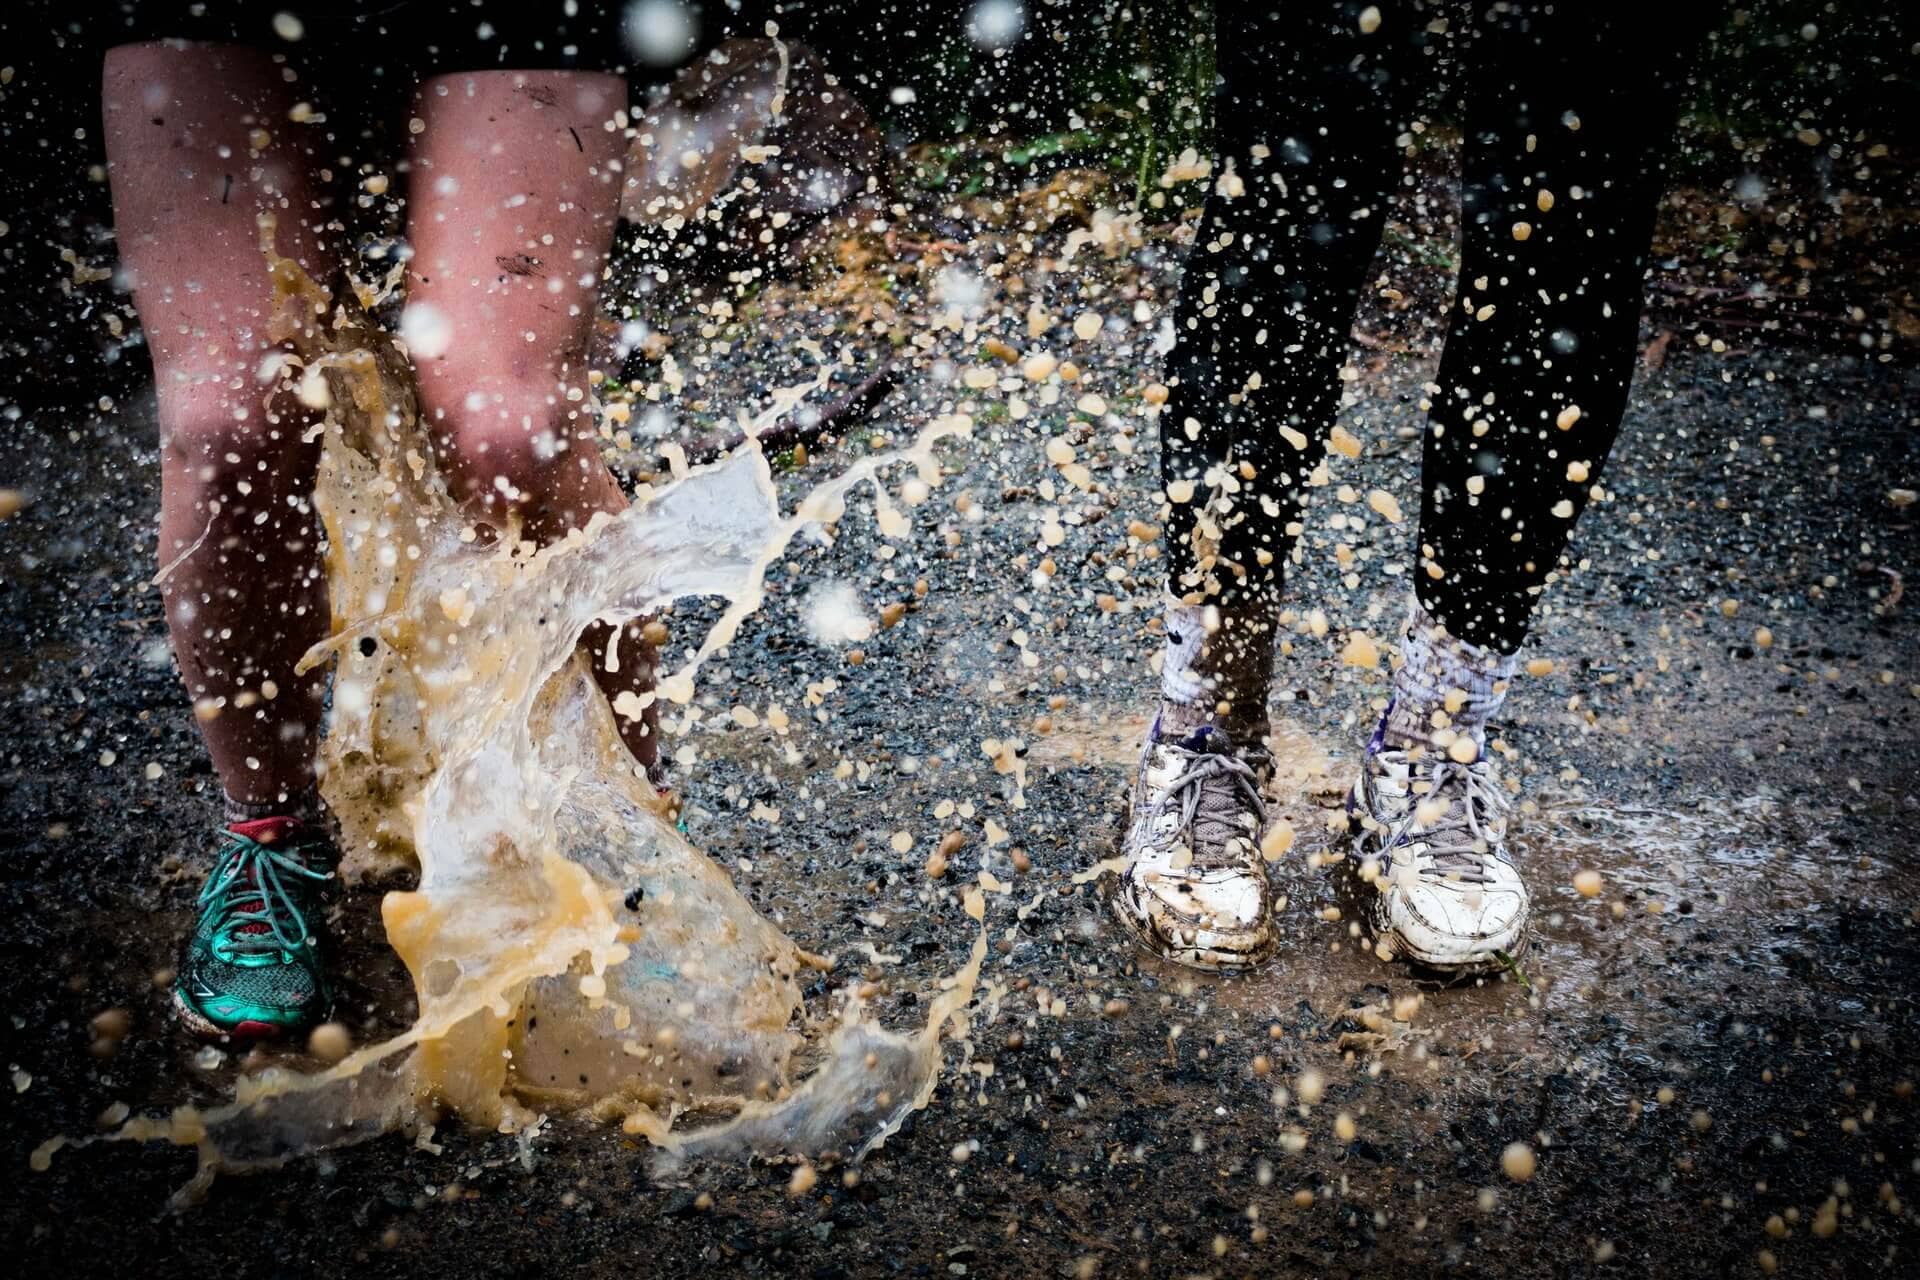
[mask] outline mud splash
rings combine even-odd
[[[514,1133],[549,1111],[589,1110],[651,1140],[665,1165],[690,1155],[746,1149],[862,1157],[932,1096],[948,1027],[961,1036],[985,951],[984,929],[914,1035],[881,1029],[851,996],[836,1015],[803,1009],[798,974],[832,961],[805,954],[754,909],[719,868],[677,833],[662,802],[626,753],[577,643],[589,624],[624,621],[684,597],[724,598],[728,606],[688,664],[661,679],[656,696],[688,702],[699,663],[730,640],[759,603],[764,572],[805,529],[839,521],[856,486],[871,486],[883,534],[907,532],[880,473],[911,464],[922,496],[940,482],[933,446],[972,429],[963,414],[936,419],[906,451],[861,459],[783,515],[755,435],[826,378],[781,391],[731,459],[639,493],[632,507],[542,550],[507,533],[490,541],[463,520],[437,471],[417,414],[407,353],[367,316],[368,294],[339,300],[274,250],[271,220],[261,230],[277,293],[271,336],[286,347],[283,387],[325,413],[316,503],[326,527],[334,634],[304,664],[334,663],[334,711],[322,752],[323,792],[340,825],[348,871],[412,862],[419,885],[384,899],[383,923],[416,984],[419,1019],[405,1032],[312,1075],[276,1069],[242,1082],[232,1105],[131,1121],[110,1137],[196,1145],[201,1160],[189,1197],[222,1170],[254,1169],[434,1119],[446,1107],[471,1123]],[[968,916],[984,923],[984,894],[966,893]],[[719,1123],[676,1128],[689,1111]],[[796,1065],[811,1059],[812,1074],[795,1085]],[[43,1168],[60,1139],[34,1153]]]

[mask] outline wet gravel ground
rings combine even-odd
[[[852,438],[781,478],[789,492],[972,398],[977,431],[890,556],[859,499],[832,541],[791,556],[764,611],[704,674],[698,716],[668,725],[692,834],[802,946],[839,957],[823,988],[871,979],[904,1024],[972,941],[958,889],[985,868],[1012,888],[992,897],[986,990],[932,1105],[857,1171],[830,1168],[801,1196],[780,1161],[711,1165],[656,1186],[633,1139],[563,1115],[529,1138],[471,1133],[448,1121],[423,1144],[396,1135],[260,1176],[221,1179],[199,1207],[165,1212],[193,1162],[184,1151],[97,1144],[29,1173],[28,1153],[49,1135],[90,1133],[116,1102],[141,1112],[224,1097],[237,1070],[182,1043],[153,982],[190,922],[215,790],[183,709],[149,573],[157,483],[149,392],[125,386],[113,411],[21,422],[7,459],[35,501],[0,532],[0,692],[11,734],[0,754],[0,974],[8,1070],[0,1223],[22,1273],[135,1269],[148,1273],[985,1275],[1496,1274],[1909,1274],[1916,1247],[1916,795],[1914,620],[1897,596],[1916,559],[1914,512],[1887,497],[1920,475],[1920,377],[1909,363],[1784,345],[1717,354],[1677,342],[1663,366],[1641,372],[1619,449],[1527,650],[1554,670],[1522,679],[1503,731],[1526,790],[1517,832],[1540,923],[1521,975],[1441,990],[1360,951],[1313,856],[1386,681],[1338,662],[1349,629],[1392,638],[1404,603],[1412,535],[1336,492],[1383,487],[1417,510],[1415,409],[1430,355],[1361,350],[1344,422],[1368,447],[1315,496],[1294,600],[1331,621],[1280,661],[1281,806],[1302,837],[1276,872],[1288,895],[1280,959],[1251,978],[1213,980],[1143,958],[1073,875],[1109,854],[1148,697],[1159,562],[1126,532],[1130,519],[1157,524],[1151,425],[1136,410],[1174,270],[1166,245],[1094,262],[1036,285],[1063,322],[1040,341],[1077,360],[1110,409],[1077,443],[1095,490],[1071,495],[1041,445],[1070,426],[1077,389],[1017,422],[961,380],[987,334],[941,331]],[[361,1040],[406,1024],[406,981],[378,940],[376,887],[341,902],[342,1017]],[[808,637],[807,594],[835,581],[906,615],[851,653]],[[715,403],[756,392],[755,356],[795,337],[801,308],[744,335],[704,392]],[[967,837],[941,882],[925,876],[925,856],[949,829]],[[795,713],[785,735],[727,714],[773,702]],[[1093,340],[1074,340],[1065,322],[1086,307],[1118,319]],[[1537,1153],[1531,1181],[1505,1177],[1500,1155],[1514,1141]],[[90,1020],[125,1009],[131,1031],[107,1054]],[[1017,739],[1024,789],[982,749]],[[699,608],[675,616],[675,649],[698,639]],[[1598,899],[1572,890],[1577,869],[1603,873]]]

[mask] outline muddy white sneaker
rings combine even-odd
[[[1463,975],[1502,967],[1525,946],[1529,909],[1528,895],[1505,845],[1509,800],[1490,760],[1481,755],[1466,764],[1432,749],[1414,753],[1388,747],[1377,730],[1348,803],[1351,844],[1347,870],[1374,943],[1395,958],[1436,970]]]
[[[1162,721],[1155,719],[1131,796],[1130,818],[1121,850],[1127,862],[1111,901],[1113,913],[1152,950],[1166,959],[1199,968],[1226,971],[1258,964],[1273,946],[1272,901],[1259,843],[1267,814],[1261,791],[1269,769],[1264,752],[1238,753],[1223,730],[1205,725],[1180,738],[1161,736]]]

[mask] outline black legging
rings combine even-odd
[[[1476,5],[1469,30],[1441,38],[1427,25],[1458,5],[1220,2],[1217,6],[1217,153],[1245,187],[1239,196],[1210,198],[1182,283],[1169,375],[1175,386],[1161,421],[1165,481],[1192,481],[1194,498],[1172,508],[1169,580],[1176,594],[1207,589],[1231,607],[1276,597],[1305,478],[1320,459],[1334,416],[1355,308],[1380,238],[1386,202],[1403,171],[1399,146],[1424,82],[1440,72],[1445,39],[1460,46],[1445,62],[1465,98],[1461,272],[1425,436],[1418,596],[1455,636],[1507,652],[1520,646],[1539,587],[1556,565],[1613,443],[1628,394],[1648,248],[1675,106],[1677,72],[1713,6],[1678,0],[1654,19],[1634,3],[1587,3]],[[1189,535],[1208,498],[1206,555],[1197,560]],[[1377,31],[1362,31],[1364,8],[1382,14]]]

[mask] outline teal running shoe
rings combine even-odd
[[[185,949],[174,992],[174,1003],[184,1025],[200,1039],[257,1041],[285,1036],[323,1021],[331,1007],[316,928],[324,887],[333,880],[337,853],[321,826],[290,818],[268,818],[231,824],[220,832],[222,842],[215,867],[198,897],[202,913]]]

